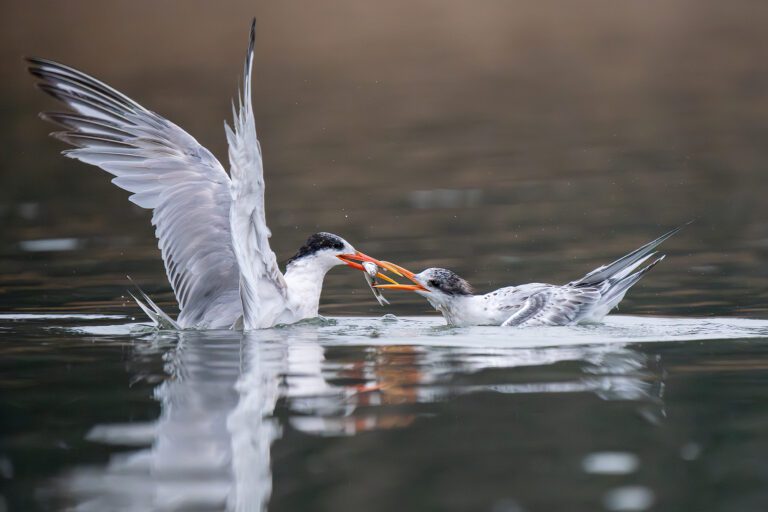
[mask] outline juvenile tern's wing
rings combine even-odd
[[[130,200],[141,207],[153,210],[152,220],[168,277],[180,307],[178,322],[182,327],[227,328],[242,314],[238,293],[239,272],[232,246],[229,221],[230,181],[225,171],[213,155],[182,129],[157,114],[146,109],[118,91],[82,72],[55,62],[34,58],[29,60],[31,73],[41,79],[39,88],[66,104],[73,112],[40,114],[43,118],[64,126],[66,130],[51,135],[76,147],[64,152],[66,156],[97,166],[115,176],[112,183],[132,193]]]
[[[654,255],[655,249],[662,243],[680,231],[686,226],[690,225],[694,221],[689,222],[668,232],[654,240],[646,244],[617,260],[607,265],[604,265],[595,269],[580,279],[569,284],[576,286],[591,286],[596,285],[610,279],[618,279],[630,274],[636,268],[637,268]]]
[[[251,83],[255,33],[255,19],[251,25],[250,40],[245,63],[243,92],[239,100],[239,108],[234,113],[233,129],[225,125],[229,148],[230,172],[232,179],[232,201],[230,209],[230,219],[234,251],[241,270],[240,281],[240,293],[243,306],[243,320],[245,329],[269,328],[276,323],[280,314],[284,312],[287,304],[287,287],[277,264],[276,257],[269,244],[271,233],[266,222],[264,200],[265,188],[261,150],[257,137],[251,99]]]
[[[555,326],[570,325],[578,319],[580,313],[597,303],[600,299],[601,295],[599,290],[595,288],[554,287],[532,294],[516,312],[505,321],[501,326],[515,326],[519,327],[540,326]]]

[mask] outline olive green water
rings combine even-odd
[[[489,2],[474,7],[460,2],[292,4],[115,2],[110,4],[37,2],[7,6],[0,25],[0,137],[0,510],[459,510],[495,512],[601,510],[765,510],[768,506],[767,378],[768,354],[768,173],[768,77],[765,26],[768,4],[677,1],[634,4],[594,1],[581,3]],[[668,258],[636,287],[604,326],[513,332],[494,329],[447,329],[417,296],[390,293],[391,307],[379,308],[358,273],[336,268],[326,279],[320,321],[257,333],[148,333],[138,309],[125,299],[129,275],[171,312],[175,308],[146,212],[132,206],[99,170],[63,159],[36,113],[56,106],[33,88],[20,57],[33,54],[60,60],[96,75],[186,129],[225,162],[223,123],[237,88],[250,16],[259,16],[254,104],[265,160],[268,218],[278,259],[283,262],[315,230],[338,232],[366,253],[417,269],[435,265],[452,268],[482,290],[523,281],[567,282],[692,218],[697,221],[663,246]]]

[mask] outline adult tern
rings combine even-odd
[[[373,259],[359,252],[341,237],[328,233],[313,234],[288,262],[285,274],[281,273],[269,243],[271,234],[266,222],[264,200],[265,189],[261,151],[256,132],[251,100],[251,89],[256,20],[253,20],[244,68],[244,82],[232,128],[225,124],[230,166],[229,175],[213,155],[184,130],[104,83],[76,69],[45,59],[29,58],[30,72],[40,79],[39,88],[67,105],[71,112],[42,113],[41,117],[66,128],[52,136],[76,147],[62,152],[67,156],[98,167],[113,175],[112,183],[132,193],[129,199],[140,207],[152,210],[152,220],[167,275],[179,305],[180,313],[174,323],[145,295],[139,305],[157,322],[183,328],[233,328],[258,329],[317,316],[324,275],[333,267],[344,264],[366,272],[362,264]]]
[[[375,288],[409,290],[424,296],[434,308],[442,313],[448,324],[456,326],[493,325],[526,327],[531,326],[559,326],[599,322],[623,299],[626,292],[657,264],[664,259],[664,255],[658,256],[643,268],[636,270],[656,255],[655,248],[682,229],[678,227],[610,264],[597,268],[580,279],[564,285],[533,283],[501,288],[483,295],[475,295],[469,283],[450,270],[439,268],[429,268],[417,274],[397,265],[387,262],[378,262],[379,266],[410,280],[413,284],[375,284]]]

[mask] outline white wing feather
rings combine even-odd
[[[230,219],[234,250],[240,269],[240,293],[243,309],[243,321],[245,329],[255,329],[273,326],[287,307],[287,286],[277,264],[276,257],[269,244],[271,233],[267,226],[264,202],[265,189],[261,151],[256,132],[251,100],[251,80],[254,46],[255,20],[251,27],[250,42],[244,70],[244,89],[239,101],[239,108],[234,114],[234,130],[225,125],[229,148],[232,202],[230,209]]]
[[[230,198],[230,180],[220,163],[192,137],[176,125],[143,107],[121,93],[88,75],[58,63],[40,59],[30,59],[30,71],[41,79],[40,88],[66,104],[74,113],[48,113],[43,117],[66,127],[67,131],[52,134],[77,148],[64,152],[66,156],[97,166],[115,176],[112,183],[132,193],[130,200],[141,207],[153,210],[152,220],[168,277],[179,304],[180,312],[177,322],[182,327],[229,328],[243,315],[238,293],[239,272],[233,248],[229,222]]]

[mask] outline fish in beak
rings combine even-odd
[[[378,260],[362,253],[359,251],[353,254],[344,254],[336,256],[349,266],[363,272],[367,283],[378,302],[382,305],[390,303],[384,298],[380,289],[384,288],[393,289],[418,290],[427,290],[413,279],[413,273],[393,263]],[[381,268],[399,277],[405,277],[417,284],[413,285],[401,284],[388,276],[381,272]],[[377,278],[390,284],[378,284],[376,281]]]
[[[381,306],[388,305],[389,301],[384,296],[381,290],[375,288],[376,279],[379,274],[379,268],[377,264],[366,261],[361,263],[365,270],[364,276],[371,291]],[[383,278],[385,277],[382,273]]]
[[[392,289],[412,291],[423,291],[430,292],[415,277],[416,274],[400,266],[393,263],[384,261],[385,262],[380,262],[380,266],[385,269],[402,277],[409,279],[414,284],[403,284],[395,282],[388,284],[377,284],[373,286],[378,289]]]
[[[338,255],[337,257],[347,265],[363,272],[373,278],[377,277],[390,283],[394,284],[398,284],[397,282],[378,271],[378,268],[384,268],[388,270],[384,265],[384,263],[358,251],[352,254],[351,253]],[[371,273],[373,269],[371,264],[376,266],[376,270],[375,273]]]
[[[336,256],[346,264],[351,267],[362,271],[366,281],[374,296],[382,307],[390,302],[384,297],[382,292],[375,288],[377,278],[381,279],[390,283],[398,284],[397,282],[379,271],[381,262],[358,251],[353,254],[344,254]]]

